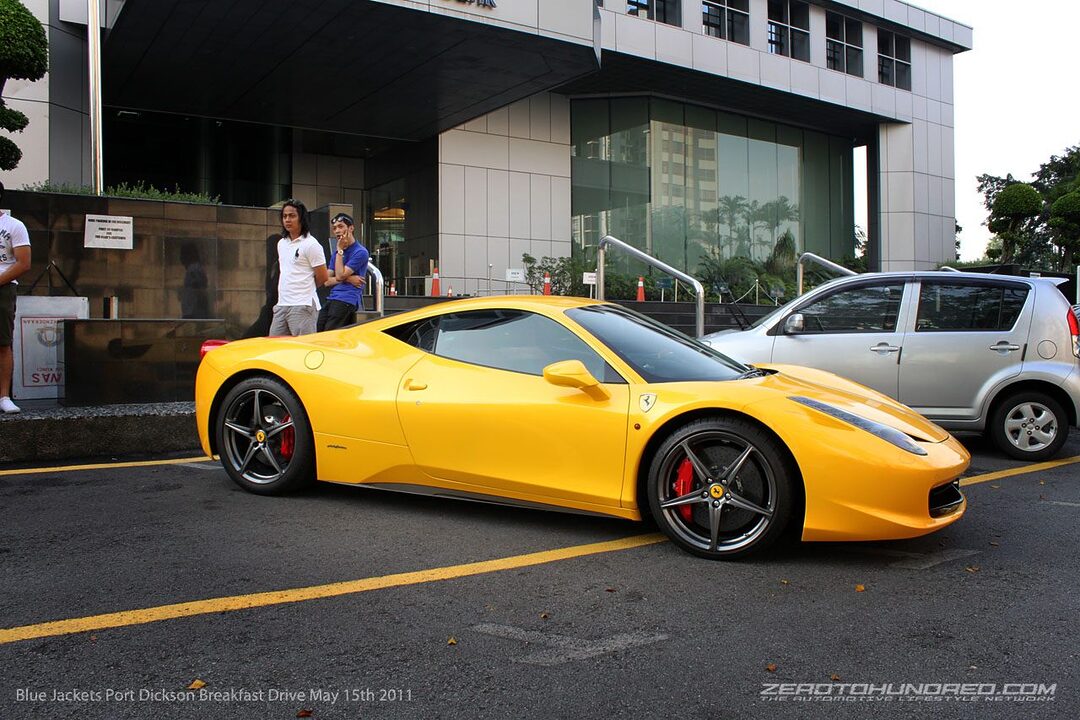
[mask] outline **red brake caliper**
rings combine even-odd
[[[280,452],[284,460],[291,460],[294,451],[295,441],[294,427],[290,426],[282,431],[281,436],[281,441]],[[283,423],[290,421],[290,416],[286,415],[282,421]]]
[[[673,489],[676,497],[680,497],[687,494],[692,490],[693,476],[693,468],[689,458],[683,460],[678,469],[676,478]],[[691,505],[683,505],[678,507],[678,510],[683,519],[689,523],[692,519],[693,511]]]

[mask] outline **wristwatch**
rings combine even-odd
[[[340,256],[343,256],[344,252],[342,249],[338,249],[336,254]]]

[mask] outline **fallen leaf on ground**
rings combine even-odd
[[[988,543],[992,546],[997,547],[1001,544],[995,541],[991,541]]]
[[[833,673],[830,677],[831,682],[832,681],[839,681],[841,680],[841,676],[835,673]]]
[[[864,585],[862,584],[856,584],[855,587],[855,592],[864,592],[866,589]]]
[[[187,689],[197,690],[202,688],[206,686],[205,682],[199,679],[195,679],[188,687]]]
[[[540,618],[543,619],[547,619],[549,618],[549,614],[545,612],[541,613],[540,614]]]
[[[313,711],[309,709],[302,709],[297,712],[296,717],[301,718],[307,718],[313,716]]]
[[[1000,485],[991,484],[990,487],[994,489],[1000,489]]]
[[[980,566],[973,565],[965,567],[965,570],[970,573],[976,573],[980,571],[981,570]]]
[[[606,593],[607,592],[612,593],[616,592],[616,588],[610,587],[605,588]]]
[[[783,579],[780,581],[782,585],[790,585],[790,581],[786,579]]]
[[[776,671],[778,667],[776,663],[770,663],[765,666],[766,671],[771,673]]]
[[[457,639],[452,636],[448,638],[447,644],[450,645],[456,645],[457,643]]]

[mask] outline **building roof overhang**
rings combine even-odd
[[[488,112],[596,70],[597,62],[594,46],[386,3],[357,0],[128,0],[103,48],[104,103],[118,109],[172,113],[405,140],[423,140]]]

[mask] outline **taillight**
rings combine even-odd
[[[200,347],[200,362],[206,354],[206,353],[215,348],[226,344],[230,341],[221,339],[208,339],[203,342]]]
[[[1080,357],[1080,322],[1075,311],[1070,308],[1067,312],[1067,319],[1071,336],[1072,344],[1072,351],[1075,357]]]

